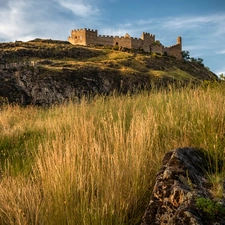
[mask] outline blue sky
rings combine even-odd
[[[163,45],[168,46],[175,44],[177,36],[182,36],[183,40],[183,49],[190,52],[191,57],[198,57],[203,58],[204,64],[217,74],[225,73],[225,0],[0,0],[0,42],[5,42],[18,40],[27,41],[36,38],[46,38],[62,40],[66,41],[72,29],[85,28],[97,29],[100,34],[124,36],[127,33],[134,37],[140,37],[142,32],[148,32],[156,35],[156,39],[160,40]]]

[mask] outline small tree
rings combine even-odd
[[[193,57],[191,57],[190,60],[192,62],[196,62],[196,59]]]
[[[197,58],[196,62],[201,65],[204,66],[203,61],[203,59],[201,58]]]
[[[192,57],[188,59],[190,60],[188,61],[195,63],[200,64],[198,65],[204,66],[203,61],[203,59],[201,58],[196,58]]]
[[[190,60],[190,52],[188,51],[182,51],[182,58],[186,60]]]

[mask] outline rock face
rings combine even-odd
[[[197,85],[201,84],[203,80],[211,81],[218,80],[217,76],[201,64],[184,60],[178,60],[172,57],[142,53],[124,48],[119,51],[115,51],[107,46],[76,46],[72,45],[68,42],[48,39],[44,40],[40,39],[24,42],[19,41],[7,43],[0,43],[0,98],[7,99],[11,103],[26,105],[30,104],[42,106],[48,106],[54,104],[63,103],[69,99],[76,100],[83,96],[87,96],[99,94],[108,95],[113,92],[123,93],[135,93],[142,89],[146,89],[168,87],[168,84],[179,85],[179,87],[192,84]]]
[[[53,104],[63,103],[69,99],[73,100],[79,99],[83,96],[87,96],[99,94],[108,95],[113,92],[116,91],[123,93],[131,92],[132,93],[145,87],[148,88],[147,85],[150,85],[149,77],[142,75],[137,76],[133,75],[127,76],[122,76],[119,71],[113,71],[102,70],[98,67],[94,67],[71,69],[51,70],[40,66],[36,68],[32,67],[8,69],[0,71],[0,96],[7,98],[10,103],[16,103],[22,105],[29,105],[29,104],[41,106],[49,106]]]
[[[191,148],[180,148],[168,152],[163,159],[162,166],[156,177],[156,181],[150,202],[143,216],[141,225],[176,225],[180,224],[187,225],[221,224],[225,224],[225,217],[218,214],[215,218],[207,217],[207,215],[196,206],[196,199],[200,197],[208,198],[212,197],[209,190],[209,185],[206,179],[206,172],[208,168],[207,164],[208,164],[207,160],[202,151]]]

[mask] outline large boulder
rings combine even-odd
[[[209,168],[209,159],[205,155],[202,150],[198,150],[186,147],[187,148],[178,148],[167,153],[163,159],[162,166],[156,177],[156,181],[152,195],[150,199],[150,202],[143,216],[141,225],[176,225],[181,224],[186,225],[221,224],[225,224],[225,220],[224,216],[219,214],[214,217],[210,217],[204,210],[196,206],[196,200],[201,198],[210,200],[212,197],[210,190],[210,186],[207,180],[207,171]]]

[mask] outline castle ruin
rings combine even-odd
[[[182,39],[181,37],[177,37],[177,43],[174,45],[167,47],[163,46],[160,42],[155,40],[155,35],[148,33],[143,32],[141,37],[139,38],[134,38],[127,34],[126,35],[121,37],[117,36],[112,36],[98,35],[98,31],[85,28],[83,29],[76,29],[71,31],[71,36],[67,38],[69,42],[74,45],[85,45],[83,46],[92,45],[100,45],[113,46],[118,45],[118,47],[122,47],[132,49],[143,49],[143,51],[150,53],[154,53],[165,54],[167,55],[176,57],[178,59],[182,59]]]

